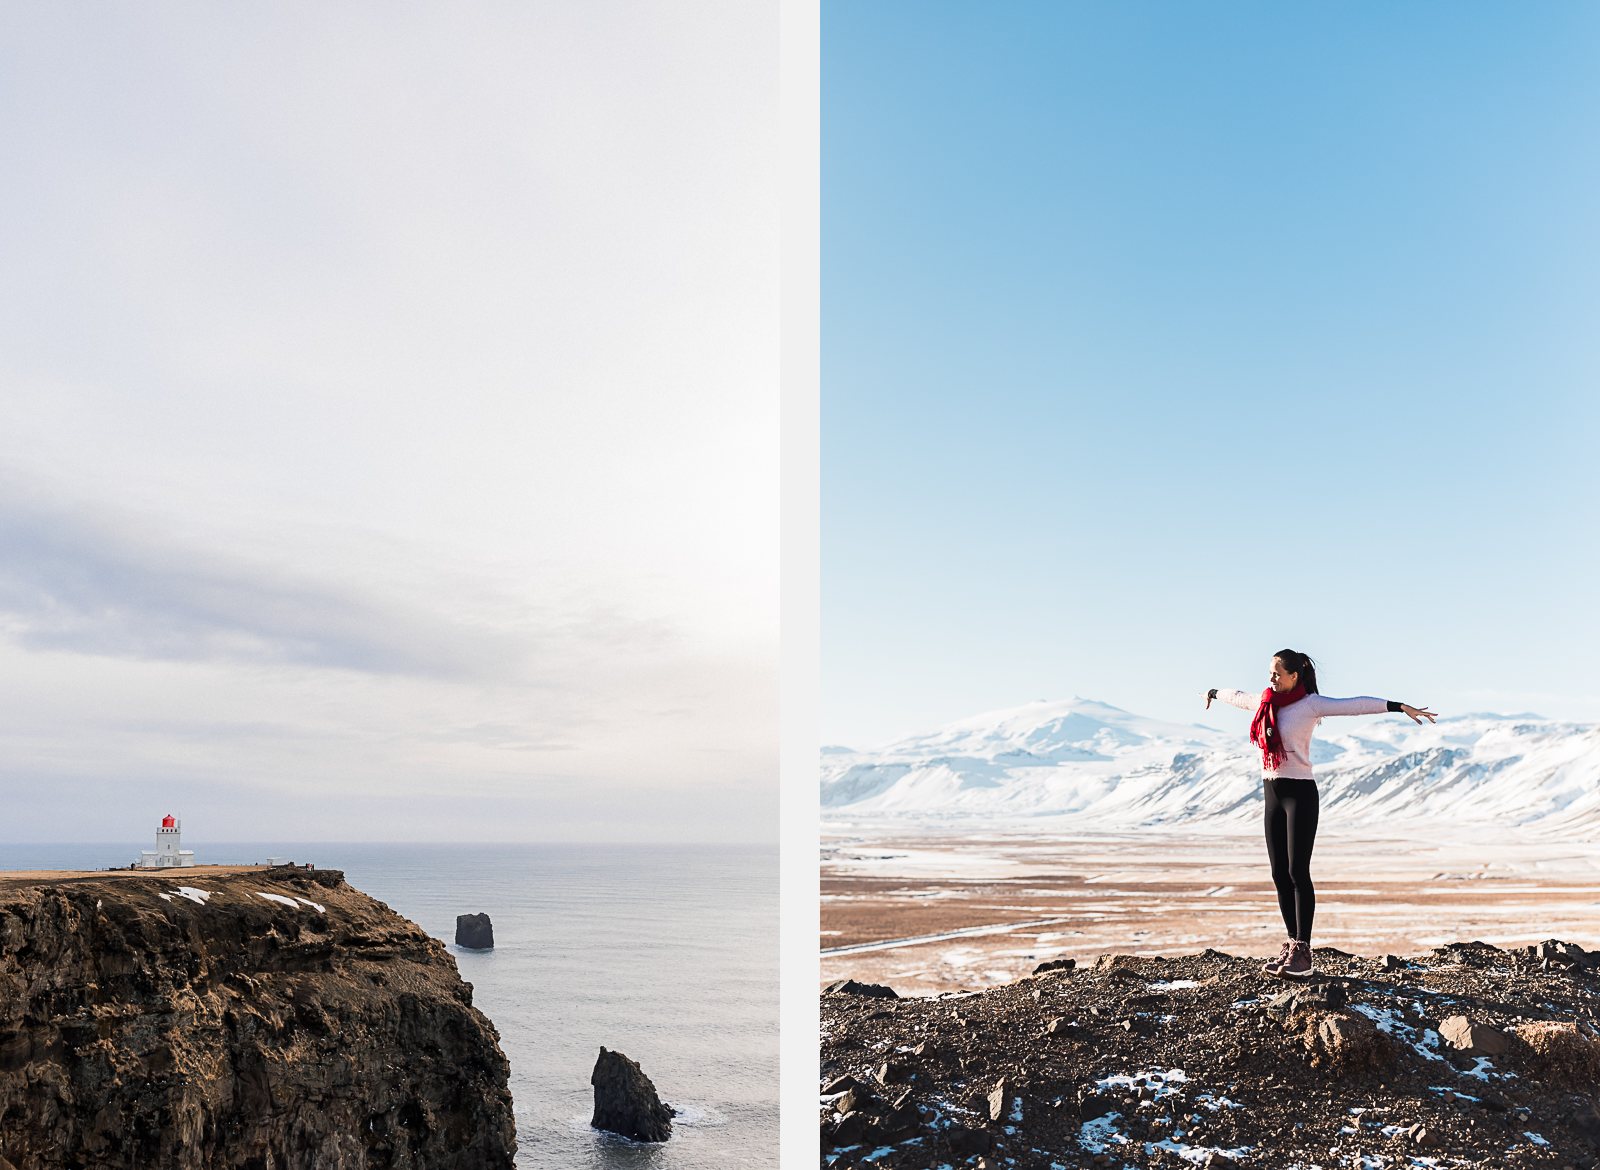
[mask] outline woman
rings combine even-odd
[[[1255,713],[1250,728],[1250,741],[1262,749],[1265,786],[1265,827],[1269,857],[1281,914],[1290,934],[1277,957],[1261,968],[1267,975],[1306,978],[1314,973],[1310,941],[1316,899],[1308,869],[1318,821],[1318,797],[1310,758],[1312,733],[1318,721],[1326,716],[1403,712],[1417,723],[1436,720],[1436,713],[1390,700],[1366,697],[1331,699],[1318,694],[1314,661],[1303,653],[1285,648],[1273,656],[1269,677],[1270,685],[1259,697],[1233,689],[1213,688],[1205,694],[1206,708],[1216,699]]]

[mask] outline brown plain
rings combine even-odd
[[[1006,833],[964,837],[863,832],[829,834],[822,845],[822,978],[887,983],[904,995],[990,987],[1020,978],[1048,959],[1072,958],[1083,965],[1103,953],[1188,955],[1211,948],[1237,955],[1274,955],[1285,935],[1262,841],[1258,835],[1212,836]],[[1443,942],[1475,939],[1507,947],[1558,937],[1600,947],[1600,853],[1586,842],[1508,839],[1506,834],[1485,833],[1482,840],[1356,839],[1326,834],[1318,841],[1311,868],[1318,896],[1314,944],[1368,956],[1416,954]]]

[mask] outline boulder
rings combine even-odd
[[[1427,1148],[1437,1147],[1443,1143],[1443,1137],[1436,1128],[1430,1128],[1420,1123],[1416,1123],[1410,1127],[1405,1132],[1410,1141],[1417,1146]]]
[[[994,1140],[992,1135],[981,1129],[974,1129],[954,1122],[946,1132],[946,1139],[953,1153],[959,1156],[969,1156],[987,1153],[993,1148]]]
[[[906,1140],[914,1136],[921,1127],[921,1114],[917,1107],[909,1101],[909,1094],[904,1094],[884,1117],[882,1123],[883,1139],[886,1143],[893,1144]]]
[[[1508,1051],[1511,1044],[1510,1037],[1500,1030],[1489,1025],[1473,1021],[1464,1015],[1453,1015],[1442,1021],[1438,1030],[1442,1039],[1453,1048],[1470,1055],[1499,1055]]]
[[[844,1074],[825,1084],[821,1089],[821,1094],[827,1096],[846,1092],[857,1087],[858,1083],[854,1077],[848,1074]]]
[[[1384,1072],[1395,1066],[1396,1054],[1393,1041],[1364,1015],[1310,1009],[1294,1016],[1300,1039],[1310,1053],[1312,1066],[1339,1076],[1369,1071]]]
[[[671,1119],[676,1111],[660,1101],[654,1085],[638,1064],[620,1053],[601,1047],[591,1078],[596,1109],[590,1126],[639,1141],[664,1142],[671,1136]]]
[[[1534,947],[1534,956],[1552,965],[1574,967],[1585,969],[1593,965],[1593,957],[1580,946],[1559,940],[1547,940]]]
[[[1296,987],[1278,993],[1263,1008],[1268,1016],[1291,1028],[1295,1026],[1295,1017],[1309,1011],[1329,1012],[1343,1007],[1348,999],[1344,985],[1336,983],[1322,983]]]
[[[861,1143],[866,1140],[873,1125],[872,1119],[865,1113],[858,1111],[853,1111],[838,1117],[831,1127],[825,1131],[826,1144],[835,1147],[847,1147]]]
[[[844,994],[874,998],[899,999],[897,993],[887,985],[862,983],[852,979],[843,979],[828,985],[823,989],[824,994]]]
[[[1135,974],[1133,969],[1139,962],[1138,956],[1118,953],[1106,953],[1097,957],[1091,969],[1093,973],[1098,975],[1117,974]]]
[[[459,947],[476,950],[488,950],[494,947],[492,924],[487,913],[457,915],[455,943]]]
[[[1002,1122],[1010,1111],[1010,1099],[1012,1092],[1012,1086],[1010,1081],[1003,1077],[996,1084],[987,1099],[988,1113],[990,1122]]]

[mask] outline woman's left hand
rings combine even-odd
[[[1408,716],[1416,723],[1420,724],[1425,717],[1431,724],[1437,720],[1437,713],[1432,712],[1425,707],[1420,709],[1401,703],[1401,711]]]

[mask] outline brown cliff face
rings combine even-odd
[[[338,871],[208,869],[43,878],[16,875],[0,878],[0,1169],[163,1167],[169,1170],[497,1170],[511,1167],[515,1145],[507,1063],[493,1025],[476,1009],[446,947],[384,905],[348,885]]]

